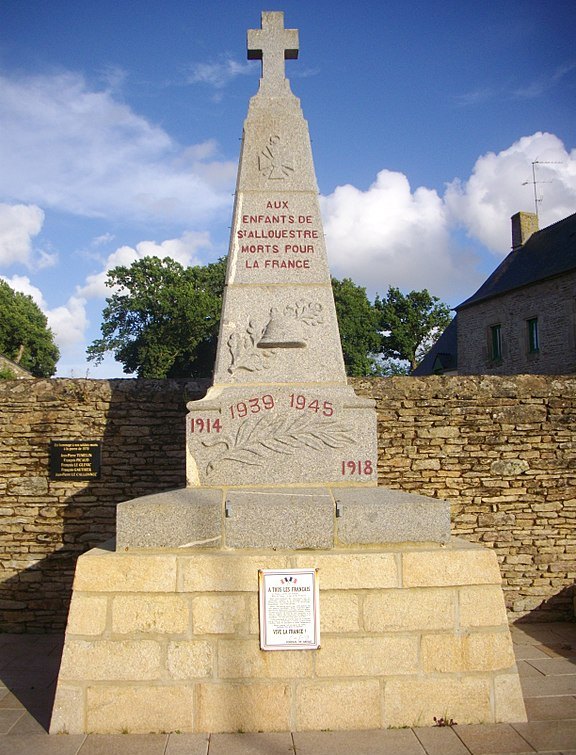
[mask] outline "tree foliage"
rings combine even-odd
[[[213,264],[186,268],[171,258],[146,257],[127,267],[118,267],[109,271],[106,285],[114,290],[103,311],[102,336],[88,347],[88,358],[98,363],[111,351],[126,373],[145,378],[184,377],[208,377],[214,367],[226,266],[224,258]],[[426,291],[411,293],[405,296],[397,289],[389,288],[387,299],[370,302],[365,289],[348,278],[341,281],[333,278],[332,285],[346,371],[350,376],[405,374],[406,370],[398,361],[408,359],[413,368],[424,349],[432,344],[431,336],[440,332],[450,320],[449,308]]]
[[[382,353],[386,358],[393,359],[408,360],[412,372],[451,320],[452,316],[449,307],[425,289],[421,291],[412,291],[405,295],[397,288],[390,286],[385,299],[376,298],[375,307],[380,313],[380,328],[382,332]]]
[[[88,359],[101,362],[106,352],[112,351],[116,360],[122,363],[124,372],[134,373],[143,378],[210,376],[214,364],[225,272],[225,260],[203,266],[185,267],[170,258],[147,257],[133,263],[130,267],[120,266],[109,271],[106,286],[117,289],[106,301],[101,328],[102,337],[87,347]]]
[[[48,326],[46,317],[30,296],[15,291],[4,281],[0,279],[0,353],[18,363],[36,377],[50,377],[56,372],[56,365],[60,355],[52,332]]]
[[[332,277],[332,285],[343,353],[347,374],[351,376],[360,376],[380,373],[377,361],[374,356],[380,350],[381,338],[378,329],[378,313],[367,297],[365,288],[358,286],[350,279],[346,278],[340,281]]]

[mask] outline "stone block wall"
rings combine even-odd
[[[504,377],[470,376],[380,379],[376,380],[356,379],[356,391],[376,398],[379,418],[379,485],[449,500],[451,504],[453,534],[495,549],[500,564],[510,619],[552,620],[574,616],[570,607],[576,576],[576,376],[550,377],[526,375]]]
[[[576,563],[576,377],[498,376],[356,379],[351,382],[359,393],[376,398],[379,421],[379,484],[451,501],[454,534],[494,549],[502,569],[508,612],[512,619],[544,620],[571,617]],[[142,495],[185,486],[185,403],[202,395],[207,384],[194,380],[164,381],[54,379],[50,380],[0,381],[0,628],[4,631],[46,631],[64,629],[77,555],[115,535],[115,504]],[[101,440],[103,445],[101,479],[87,482],[51,481],[48,474],[50,440]]]

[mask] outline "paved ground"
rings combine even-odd
[[[502,755],[539,752],[549,755],[576,755],[576,623],[513,626],[512,632],[528,713],[529,723],[486,725],[459,725],[447,727],[341,732],[305,732],[266,734],[75,735],[49,736],[46,732],[49,722],[62,645],[62,637],[50,635],[0,635],[0,755],[340,755]]]

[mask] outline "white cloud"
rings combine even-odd
[[[236,164],[218,158],[214,145],[209,153],[200,149],[192,169],[188,160],[181,160],[186,150],[172,140],[162,128],[152,124],[115,98],[112,91],[94,91],[79,74],[63,73],[56,75],[13,78],[0,77],[0,195],[15,201],[39,204],[43,207],[86,216],[103,216],[128,220],[159,220],[192,224],[200,219],[204,221],[217,211],[230,205]]]
[[[444,298],[449,296],[469,279],[472,258],[468,252],[458,251],[452,242],[446,209],[436,191],[421,187],[412,192],[407,177],[400,173],[382,170],[366,192],[349,185],[337,187],[331,195],[320,198],[331,270],[337,278],[350,277],[357,283],[367,287],[369,293],[385,294],[390,284],[405,290],[427,288],[434,294]]]
[[[13,290],[31,297],[44,313],[46,309],[46,303],[43,295],[40,289],[32,284],[28,276],[14,275],[10,278],[6,276],[0,275],[0,278],[10,285]]]
[[[44,212],[38,207],[34,205],[12,204],[0,204],[0,264],[6,266],[16,263],[30,266],[32,255],[32,239],[41,231],[44,220]],[[40,256],[40,266],[47,266],[42,264],[47,258]]]
[[[240,75],[253,74],[254,68],[251,63],[240,63],[229,56],[224,58],[210,63],[197,63],[192,65],[188,77],[188,84],[202,83],[210,85],[218,89],[225,87],[228,83]]]
[[[83,297],[74,295],[68,299],[66,304],[47,311],[46,313],[49,325],[54,333],[56,342],[63,351],[74,345],[83,343],[88,324],[88,320],[86,312],[86,301]]]
[[[66,304],[52,309],[48,307],[42,291],[30,281],[28,276],[15,275],[10,278],[4,276],[0,276],[4,280],[16,291],[30,296],[47,317],[48,325],[53,331],[55,340],[60,349],[66,349],[71,345],[81,343],[85,336],[85,331],[88,323],[85,310],[86,300],[78,295],[71,296]]]
[[[107,272],[113,268],[119,266],[129,266],[134,262],[145,257],[156,256],[161,258],[170,257],[185,266],[202,264],[198,250],[210,250],[212,245],[208,232],[185,232],[180,238],[169,239],[159,243],[155,241],[141,241],[133,247],[125,245],[120,247],[110,254],[105,261],[101,271],[88,275],[84,284],[77,289],[78,294],[87,298],[105,298],[111,294],[111,289],[106,286]]]
[[[498,153],[490,152],[478,158],[469,179],[465,181],[455,180],[448,184],[445,195],[445,202],[452,216],[452,222],[461,224],[470,236],[474,237],[494,252],[504,254],[509,252],[511,243],[510,226],[510,217],[518,211],[534,212],[534,191],[532,165],[535,161],[537,195],[542,200],[538,203],[541,228],[576,212],[576,150],[568,152],[561,140],[553,134],[538,132],[530,136],[522,137],[508,148]]]

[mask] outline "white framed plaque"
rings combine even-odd
[[[262,650],[291,650],[318,649],[320,642],[319,590],[317,569],[259,570],[260,646]]]

